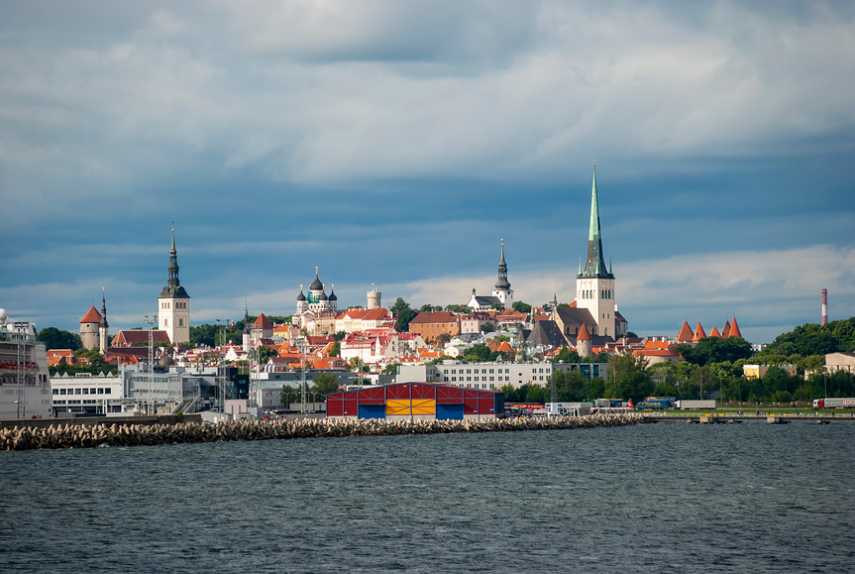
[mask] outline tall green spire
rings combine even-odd
[[[596,165],[594,162],[593,173],[591,203],[587,260],[584,269],[579,273],[579,277],[590,277],[613,278],[613,276],[606,266],[603,258],[600,223],[599,216],[598,197],[596,175]]]
[[[589,230],[589,241],[594,241],[600,237],[600,226],[598,208],[597,183],[596,178],[596,167],[594,162],[593,172],[592,191],[591,208]]]

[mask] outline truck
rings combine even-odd
[[[716,405],[716,400],[679,400],[681,401],[676,401],[675,405],[677,409],[685,410],[692,409],[715,409]]]
[[[671,408],[675,405],[676,397],[648,397],[643,401],[639,402],[636,406],[637,409],[664,409]]]
[[[822,399],[815,399],[813,402],[813,408],[851,408],[855,407],[855,398],[826,398]]]

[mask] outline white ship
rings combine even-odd
[[[7,312],[0,308],[0,420],[47,418],[51,417],[52,395],[45,346],[36,340],[35,324],[27,322],[9,322]]]

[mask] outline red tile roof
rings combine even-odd
[[[584,322],[583,322],[576,337],[577,342],[580,341],[588,341],[592,340]]]
[[[727,337],[731,334],[730,333],[731,326],[729,321],[726,321],[722,331],[722,337]]]
[[[735,316],[732,321],[730,329],[727,337],[742,337],[741,331],[738,326]]]
[[[100,313],[96,309],[93,305],[86,314],[80,321],[80,323],[100,323],[102,317]]]
[[[262,313],[260,313],[256,320],[252,324],[252,328],[268,330],[273,329],[273,325],[267,317]]]
[[[706,338],[707,336],[700,322],[699,322],[695,330],[693,338],[693,341],[697,341],[703,338]]]
[[[709,334],[709,337],[721,337],[721,336],[720,332],[716,329],[718,328],[714,326]]]
[[[681,342],[690,342],[693,338],[693,334],[691,329],[686,321],[685,320],[677,336],[676,341]]]
[[[424,323],[456,323],[458,319],[456,316],[449,312],[443,311],[437,312],[421,312],[410,322],[415,324]]]

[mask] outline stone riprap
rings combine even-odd
[[[590,428],[622,426],[644,423],[644,417],[637,415],[593,415],[580,417],[524,418],[477,420],[388,421],[380,419],[307,419],[297,421],[275,420],[251,420],[222,422],[215,424],[199,424],[193,423],[142,425],[109,425],[84,426],[68,424],[52,425],[46,428],[9,428],[0,430],[0,450],[15,450],[81,448],[104,446],[133,446],[226,441],[335,437],[482,432],[502,432]]]

